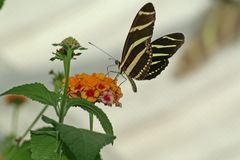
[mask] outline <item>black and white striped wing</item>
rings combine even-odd
[[[141,78],[141,76],[145,75],[149,69],[149,65],[151,62],[151,50],[150,52],[151,44],[151,38],[152,36],[155,19],[155,11],[153,6],[152,3],[147,3],[140,9],[135,18],[130,29],[126,40],[125,43],[119,67],[121,73],[124,73],[131,78],[137,79]]]
[[[149,71],[148,72],[143,79],[144,80],[149,80],[154,78],[157,76],[165,69],[169,62],[168,59],[181,47],[184,42],[184,35],[181,33],[173,33],[164,36],[156,40],[151,43],[152,53],[152,60]]]

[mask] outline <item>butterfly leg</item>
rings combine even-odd
[[[126,77],[125,77],[121,74],[119,73],[121,72],[115,71],[108,71],[108,73],[106,74],[113,73],[117,75],[114,77],[115,82],[119,76],[120,74],[124,79],[124,81],[120,83],[120,85],[119,86],[127,80]]]
[[[112,73],[117,73],[117,74],[114,79],[114,80],[118,80],[116,79],[120,76],[124,79],[119,85],[119,86],[122,85],[126,80],[127,82],[127,78],[119,72],[114,72]]]
[[[109,73],[115,73],[117,71],[113,71],[109,69],[112,68],[116,66],[116,64],[112,64],[114,65],[108,65],[107,67],[107,71],[106,75],[109,76]]]
[[[120,75],[125,79],[118,85],[120,86],[125,82],[127,81],[127,78],[121,74]]]
[[[127,78],[123,75],[119,73],[117,74],[120,74],[124,79],[124,81],[123,81],[118,85],[120,86],[125,82],[128,80],[126,79],[128,79],[132,87],[133,92],[137,92],[137,87],[133,79],[130,77],[126,75],[127,77]]]
[[[111,76],[108,74],[112,73],[117,75],[114,77],[114,79],[115,81],[118,77],[120,73],[117,71],[108,71],[106,75],[110,77]]]

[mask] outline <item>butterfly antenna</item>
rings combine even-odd
[[[101,51],[110,57],[112,57],[110,58],[116,60],[114,61],[119,61],[117,59],[102,49],[94,44],[90,42],[88,42],[88,43]]]

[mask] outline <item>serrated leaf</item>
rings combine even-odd
[[[57,154],[57,143],[56,136],[53,136],[47,133],[49,131],[35,131],[31,132],[31,145],[32,159],[35,160],[56,160]],[[66,155],[62,155],[62,156],[61,160],[69,160],[64,156]],[[46,134],[43,133],[46,132]]]
[[[79,129],[71,126],[63,125],[59,124],[58,126],[57,124],[57,130],[58,130],[60,134],[60,138],[64,143],[68,149],[73,154],[76,159],[77,160],[95,160],[97,157],[102,147],[108,144],[112,143],[115,138],[114,136],[95,132],[83,129]]]
[[[5,92],[0,95],[1,96],[5,95],[10,94],[22,95],[27,97],[33,100],[34,101],[40,102],[40,103],[48,105],[55,106],[57,105],[58,98],[57,94],[53,92],[48,90],[43,84],[39,83],[33,83],[31,84],[27,84],[19,86],[14,87]]]
[[[113,130],[112,124],[111,123],[106,114],[99,108],[92,103],[89,102],[83,99],[74,98],[70,99],[69,97],[67,104],[67,107],[75,106],[79,106],[80,107],[86,111],[93,114],[97,117],[100,122],[100,123],[106,134],[114,135]]]
[[[51,123],[55,127],[58,132],[60,136],[60,138],[64,144],[64,152],[69,159],[74,160],[100,160],[100,156],[99,154],[102,147],[113,142],[113,140],[117,137],[108,134],[104,134],[74,127],[58,123],[55,121],[45,116],[43,116],[43,120],[47,123]]]
[[[55,137],[43,134],[35,134],[33,131],[31,134],[31,143],[32,159],[35,160],[51,160],[56,159],[57,154],[56,153],[57,144],[56,141]]]

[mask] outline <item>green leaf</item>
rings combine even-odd
[[[65,145],[71,152],[77,160],[95,160],[99,153],[102,147],[110,143],[112,143],[115,138],[114,136],[105,134],[98,133],[83,129],[79,129],[71,126],[63,125],[58,125],[57,130],[58,130],[60,134],[60,138],[64,143]]]
[[[83,129],[75,128],[75,127],[62,124],[58,123],[55,121],[50,119],[50,118],[43,116],[43,120],[54,125],[60,136],[60,138],[64,144],[64,152],[69,159],[74,160],[100,160],[100,156],[99,154],[102,147],[113,142],[113,140],[117,137],[108,134],[104,134],[87,130]]]
[[[0,9],[1,9],[5,1],[6,0],[0,0]]]
[[[66,146],[63,142],[62,150],[63,148],[63,153],[67,156],[69,160],[77,160],[77,159],[74,154],[75,153],[71,153],[73,152],[67,147],[69,146]]]
[[[42,119],[45,123],[52,124],[55,128],[58,123],[52,119],[51,118],[47,118],[49,117],[43,115],[42,118]]]
[[[75,106],[79,106],[80,107],[84,110],[90,113],[95,115],[97,117],[101,124],[106,134],[114,135],[113,130],[112,124],[111,123],[106,114],[99,108],[92,103],[89,102],[83,99],[75,98],[70,99],[69,97],[67,104],[67,107]]]
[[[32,132],[31,133],[31,143],[32,159],[35,160],[56,160],[57,154],[57,146],[56,133],[55,131],[55,136],[53,136],[48,133],[50,131],[34,131]],[[61,160],[68,160],[65,155],[62,155],[62,156]],[[47,133],[45,134],[44,132],[45,132]]]
[[[44,134],[49,135],[53,137],[56,137],[56,132],[55,128],[51,127],[43,127],[41,128],[40,128],[34,131],[34,134]]]
[[[30,150],[31,148],[30,141],[25,141],[21,146],[15,149],[12,153],[13,157],[12,155],[11,158],[7,158],[7,159],[14,160],[32,160],[31,157],[31,150]]]
[[[40,102],[40,103],[48,105],[55,106],[57,105],[58,97],[54,92],[48,90],[43,84],[39,83],[33,83],[31,84],[27,84],[15,87],[1,94],[0,95],[1,96],[5,95],[10,94],[22,95],[27,97],[33,100],[34,101]]]
[[[15,136],[11,135],[6,137],[3,139],[4,140],[0,142],[0,150],[3,156],[6,158],[10,156],[12,151],[13,151],[16,145],[15,142]]]
[[[100,153],[99,153],[95,159],[96,160],[102,160]]]

